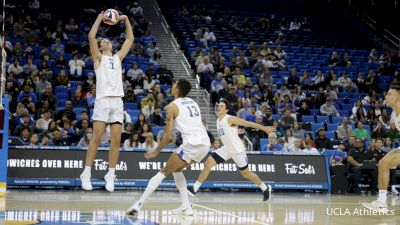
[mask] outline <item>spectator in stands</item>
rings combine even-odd
[[[152,133],[150,132],[146,134],[146,138],[143,144],[142,143],[143,148],[145,148],[147,152],[151,152],[155,150],[158,146],[157,142],[154,141],[154,137]]]
[[[396,141],[400,139],[400,134],[396,127],[395,123],[393,121],[390,125],[389,129],[387,130],[386,137],[391,139],[392,142]]]
[[[215,139],[213,143],[212,142],[211,151],[214,151],[220,148],[221,146],[222,148],[221,140],[219,139]]]
[[[236,63],[240,68],[245,69],[243,68],[248,68],[250,67],[248,58],[245,56],[243,51],[240,51],[239,55],[240,56],[236,57]]]
[[[279,144],[276,143],[277,137],[278,136],[274,133],[269,133],[268,136],[268,144],[265,146],[261,146],[261,150],[264,151],[282,151],[283,149],[283,147]]]
[[[368,139],[369,139],[370,141],[371,137],[369,133],[364,127],[364,126],[363,122],[359,121],[357,124],[357,128],[355,129],[353,133],[355,137],[363,140]]]
[[[265,69],[265,68],[262,62],[261,61],[257,61],[259,62],[255,63],[251,70],[252,75],[255,76],[259,77],[264,73]]]
[[[305,133],[305,136],[304,141],[310,141],[311,145],[311,146],[315,148],[316,146],[316,145],[312,137],[311,133]]]
[[[318,70],[316,75],[315,77],[311,79],[312,83],[312,87],[315,89],[317,89],[323,85],[325,81],[325,78],[322,72],[323,71]],[[303,88],[304,90],[304,87]]]
[[[55,41],[55,43],[51,45],[51,49],[52,53],[60,55],[63,55],[64,53],[65,46],[61,43],[61,39],[59,38],[58,37]]]
[[[140,105],[141,109],[147,105],[148,104],[147,102],[151,99],[153,103],[154,106],[154,99],[153,90],[149,89],[151,90],[148,90],[147,95],[145,98],[142,98],[141,103]]]
[[[291,109],[287,108],[284,112],[282,116],[281,117],[280,122],[281,126],[284,130],[289,129],[293,126],[296,121],[291,114],[293,114],[292,113]]]
[[[212,78],[214,73],[214,69],[213,65],[209,62],[209,58],[208,57],[204,57],[203,62],[199,64],[198,69],[197,67],[197,72],[200,76],[201,80],[201,86],[208,89],[211,82],[211,78]]]
[[[290,128],[286,128],[288,129],[285,129],[285,134],[283,138],[284,140],[284,145],[283,147],[287,149],[292,147],[293,146],[295,141],[297,140],[295,139],[297,138],[293,137],[293,134]]]
[[[30,141],[29,146],[39,146],[39,141],[38,134],[34,133],[30,138]]]
[[[339,99],[338,98],[337,93],[333,90],[332,89],[332,88],[329,84],[328,86],[327,84],[326,89],[324,92],[326,99],[328,99],[335,102]]]
[[[320,153],[317,148],[312,147],[312,143],[311,140],[305,140],[304,143],[305,147],[302,152],[308,154],[320,154]]]
[[[65,55],[60,55],[58,59],[56,60],[55,65],[56,67],[64,69],[68,66],[66,65],[68,65],[66,60],[64,56]]]
[[[273,126],[275,127],[277,138],[280,138],[284,136],[284,131],[281,126],[279,122],[277,120],[273,120],[272,125]]]
[[[347,155],[345,151],[345,146],[344,142],[340,142],[337,149],[336,149],[334,153],[331,157],[330,159],[330,163],[332,166],[337,165],[341,165],[346,164],[347,160],[346,161]]]
[[[158,106],[156,106],[153,113],[150,116],[148,121],[154,126],[163,126],[165,122],[164,116],[163,116],[161,112],[163,110]]]
[[[367,116],[367,112],[366,111],[362,105],[362,104],[361,100],[358,99],[355,103],[352,109],[352,113],[351,118],[354,122],[355,121],[359,119],[362,119],[358,117],[365,117]],[[358,112],[359,111],[361,112]]]
[[[68,87],[69,81],[68,75],[67,75],[65,70],[61,70],[59,75],[57,77],[55,82],[55,86],[61,86]]]
[[[223,89],[223,74],[221,73],[217,73],[217,77],[211,83],[211,98],[212,104],[213,104],[218,101],[218,95],[219,91]]]
[[[134,89],[134,93],[135,95],[139,95],[143,93],[144,89],[144,81],[143,74],[139,73],[136,79],[132,82],[132,86]]]
[[[21,123],[14,128],[13,134],[16,136],[20,136],[22,131],[24,128],[28,128],[29,133],[28,136],[29,136],[34,133],[35,128],[34,127],[30,122],[30,117],[28,112],[26,111],[22,111],[21,114],[20,119],[21,117]]]
[[[121,139],[122,145],[125,141],[125,140],[129,139],[133,132],[133,124],[130,122],[126,122],[123,127],[123,131],[121,135]]]
[[[308,90],[312,87],[313,83],[312,79],[309,75],[307,70],[305,70],[304,72],[303,70],[303,75],[300,79],[299,82],[300,80],[300,84],[302,88],[302,89],[307,90]]]
[[[85,67],[85,62],[81,59],[79,59],[77,54],[74,54],[73,57],[74,58],[70,60],[68,64],[70,69],[70,74],[72,75],[76,75],[77,77],[81,77],[82,75],[83,68]]]
[[[142,112],[146,119],[147,120],[149,119],[150,115],[154,113],[154,101],[153,99],[149,99],[147,102],[147,104],[142,108]]]
[[[301,23],[297,20],[296,16],[293,20],[293,21],[290,22],[289,30],[299,30],[301,27]]]
[[[163,63],[161,67],[157,70],[157,79],[159,80],[160,84],[165,84],[172,85],[173,79],[174,77],[172,72],[169,68],[168,70],[168,65],[165,63]]]
[[[131,81],[137,80],[136,79],[139,73],[140,74],[144,74],[143,70],[142,69],[138,67],[138,63],[136,62],[135,61],[132,65],[131,69],[129,69],[127,73],[127,78],[128,76]]]
[[[53,133],[52,144],[50,145],[55,146],[67,146],[71,144],[69,142],[68,139],[64,139],[63,140],[62,135],[60,130],[55,130]]]
[[[152,129],[149,123],[147,122],[143,124],[142,129],[140,132],[141,136],[140,138],[141,142],[144,142],[147,136],[147,134],[152,132]]]
[[[161,64],[161,53],[159,49],[157,49],[151,57],[150,56],[149,63],[153,63],[152,64],[157,66]]]
[[[23,71],[24,73],[24,70],[22,66],[21,66],[18,58],[16,58],[15,60],[14,58],[14,63],[9,66],[7,70],[7,73],[13,72],[16,75],[20,75]]]
[[[155,104],[155,106],[157,106],[161,108],[163,111],[167,105],[167,101],[165,100],[164,96],[161,92],[157,94],[157,98]]]
[[[23,141],[25,145],[28,145],[30,143],[30,139],[31,135],[28,127],[24,126],[24,128],[23,126],[19,134],[18,135],[22,141]],[[32,134],[33,136],[33,133]]]
[[[363,164],[364,160],[372,160],[373,158],[373,152],[371,151],[366,151],[364,147],[364,142],[361,138],[357,138],[355,147],[349,151],[347,159],[347,161],[350,167],[350,171],[354,174],[350,177],[352,177],[353,183],[353,188],[356,194],[360,193],[359,183],[360,185],[360,178],[362,174],[368,174],[369,177],[373,179],[373,183],[372,187],[374,192],[376,191],[378,178],[377,168],[371,169],[363,169]]]
[[[96,88],[95,84],[93,85],[92,85],[89,94],[88,92],[86,96],[87,102],[87,106],[88,108],[92,108],[94,107],[94,103],[96,98]]]
[[[281,45],[277,45],[274,51],[274,54],[277,56],[278,60],[282,61],[283,60],[284,62],[285,58],[286,60],[287,54],[283,49]]]
[[[156,82],[155,79],[154,81],[152,77],[149,73],[148,76],[147,74],[143,82],[144,88],[146,90],[153,89],[154,85],[155,87]]]
[[[129,138],[124,141],[123,148],[125,149],[142,148],[144,147],[140,141],[140,137],[139,133],[135,132],[131,134]]]
[[[328,66],[335,66],[341,61],[340,58],[339,54],[335,51],[333,51],[331,55],[331,57],[329,61],[328,62]]]
[[[297,85],[300,85],[300,81],[298,77],[297,76],[297,71],[294,67],[292,70],[291,68],[291,74],[289,78],[288,77],[287,86],[290,89],[295,89],[293,88]]]
[[[393,143],[391,138],[388,137],[384,139],[384,145],[382,149],[384,150],[382,151],[388,152],[393,150],[394,148]]]
[[[367,113],[366,122],[366,124],[373,125],[375,125],[376,124],[378,119],[376,115],[375,114],[375,110],[372,108],[370,108]]]
[[[306,100],[304,101],[302,101],[301,104],[300,109],[299,107],[297,114],[298,112],[298,118],[296,119],[301,120],[302,116],[305,115],[311,115],[311,112],[309,108]]]
[[[379,90],[379,81],[377,75],[376,77],[376,73],[375,70],[371,69],[370,69],[368,73],[368,76],[366,80],[365,81],[365,85],[367,86],[369,90]]]
[[[83,148],[87,148],[89,145],[91,139],[93,135],[93,131],[92,128],[88,128],[88,129],[85,133],[83,137],[82,137],[77,145],[77,147]]]
[[[293,152],[303,152],[302,147],[301,149],[302,145],[302,141],[299,139],[295,139],[293,144],[291,145],[286,146],[288,147],[284,147],[284,151]]]
[[[142,130],[143,125],[147,122],[144,115],[141,112],[138,116],[133,128],[134,131],[137,132],[141,132]]]
[[[145,31],[145,34],[141,37],[140,41],[145,44],[143,45],[147,48],[149,45],[150,47],[150,44],[155,42],[156,41],[154,36],[151,34],[150,30]]]
[[[320,151],[323,151],[327,149],[331,149],[332,147],[332,143],[330,139],[325,136],[325,129],[323,128],[319,128],[316,133],[317,135],[315,139],[316,148]]]
[[[355,90],[356,86],[355,85],[350,78],[349,78],[347,73],[346,72],[338,79],[339,91],[342,92],[348,92],[357,91]]]
[[[23,99],[28,99],[30,103],[36,103],[38,100],[36,94],[31,90],[31,86],[27,84],[25,84],[22,90],[17,97],[17,102],[21,104]]]
[[[283,102],[278,105],[278,112],[281,114],[283,114],[287,109],[290,110],[291,114],[294,114],[296,111],[295,105],[294,104],[290,102],[290,98],[289,95],[284,95]]]
[[[304,137],[304,128],[303,130],[299,122],[296,121],[291,128],[292,134],[294,138],[299,139],[303,139]]]
[[[373,50],[372,48],[368,57],[368,63],[378,63],[379,61],[379,56],[377,51],[374,47]]]
[[[63,30],[62,26],[57,26],[56,30],[52,35],[52,39],[56,40],[56,44],[57,43],[57,39],[64,40],[62,41],[66,41],[68,40],[68,36]]]
[[[86,108],[88,107],[86,98],[84,98],[83,99],[82,94],[80,90],[76,90],[74,94],[74,96],[71,101],[73,106],[73,108]]]
[[[216,38],[213,32],[208,29],[210,28],[206,28],[205,27],[204,32],[201,38],[200,37],[200,41],[204,44],[202,45],[206,48],[208,48],[208,43],[211,42],[216,42]]]
[[[68,120],[73,121],[77,120],[76,119],[76,113],[72,110],[73,108],[72,102],[71,101],[67,101],[65,104],[65,109],[62,110],[58,112],[56,119],[58,124],[61,120],[63,115],[66,115],[68,119]]]
[[[46,86],[44,93],[40,96],[43,97],[49,104],[49,108],[53,110],[55,110],[55,109],[57,102],[57,98],[54,96],[52,86]],[[42,106],[41,102],[37,102],[37,108],[41,108]]]
[[[136,20],[141,17],[143,17],[143,9],[139,4],[138,2],[133,2],[131,9],[130,7],[130,12],[131,14],[135,19]]]
[[[65,30],[69,33],[77,33],[79,27],[78,26],[75,22],[74,18],[70,18],[69,23],[65,25]]]
[[[242,106],[237,112],[236,114],[238,118],[245,119],[247,116],[251,115],[251,108],[249,107],[249,103],[246,99],[242,98],[243,99],[240,99]]]
[[[335,106],[333,105],[332,104],[330,99],[328,97],[325,104],[321,105],[320,109],[321,115],[328,116],[340,116]]]
[[[37,66],[33,63],[33,59],[32,58],[28,58],[27,63],[21,68],[23,68],[23,72],[26,74],[30,74],[34,71],[37,70]],[[15,75],[15,71],[13,71],[14,73]],[[12,65],[14,65],[13,63]]]
[[[378,120],[379,120],[386,129],[388,129],[390,124],[390,116],[389,118],[388,113],[386,109],[383,109],[381,115],[380,115]]]
[[[338,127],[336,133],[337,131],[337,135],[338,139],[343,140],[349,140],[349,139],[353,134],[352,128],[353,127],[349,126],[349,119],[348,117],[344,117],[343,119],[343,123],[340,125]]]
[[[52,120],[51,115],[52,114],[50,110],[48,109],[44,111],[43,116],[42,118],[41,118],[36,121],[36,129],[42,132],[46,131],[48,128],[49,124]]]

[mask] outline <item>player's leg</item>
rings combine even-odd
[[[248,161],[247,156],[245,152],[241,152],[241,153],[232,156],[233,161],[234,161],[239,168],[239,170],[241,174],[244,178],[253,182],[258,186],[259,186],[263,193],[263,201],[266,201],[270,199],[272,189],[270,185],[266,185],[266,184],[262,182],[258,175],[248,169]]]
[[[364,203],[363,205],[368,208],[374,210],[381,210],[381,209],[385,210],[387,207],[387,190],[389,183],[390,172],[390,168],[400,165],[400,149],[396,149],[388,153],[385,157],[380,160],[378,167],[378,184],[379,192],[378,199],[375,201],[371,203]]]
[[[118,122],[114,122],[116,123],[111,124],[110,129],[111,134],[111,138],[109,154],[109,170],[107,174],[106,174],[104,178],[106,182],[106,190],[112,192],[114,191],[114,182],[116,177],[115,174],[116,164],[118,163],[119,151],[121,140],[122,124]]]
[[[105,130],[106,124],[105,122],[101,121],[94,121],[93,124],[93,135],[90,141],[87,152],[86,157],[85,168],[84,170],[80,176],[81,180],[81,185],[84,190],[92,190],[92,186],[90,181],[91,175],[91,168],[94,160],[97,155],[98,149],[99,144],[100,146],[100,142]]]
[[[216,165],[226,161],[230,159],[231,158],[228,153],[225,149],[224,145],[209,156],[204,164],[204,168],[201,172],[199,176],[193,186],[194,187],[188,187],[187,189],[189,194],[193,197],[194,197],[196,193],[204,181],[206,180],[210,173],[212,168]]]
[[[145,191],[144,192],[139,200],[132,205],[127,211],[128,216],[129,215],[136,215],[143,205],[146,200],[160,184],[165,178],[167,176],[171,173],[174,172],[179,172],[184,168],[189,165],[189,163],[181,159],[176,153],[172,153],[166,164],[166,165],[163,169],[150,179]]]

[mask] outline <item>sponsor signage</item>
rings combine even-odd
[[[9,152],[9,158],[7,162],[8,170],[8,179],[11,185],[32,185],[32,181],[37,185],[80,185],[79,175],[84,170],[86,151],[82,150],[51,149],[21,149],[11,148]],[[327,174],[329,173],[324,155],[282,155],[248,154],[249,163],[248,168],[259,175],[262,180],[270,183],[276,188],[302,189],[306,188],[315,189],[328,189],[329,183]],[[144,159],[144,151],[121,151],[116,169],[116,173],[118,181],[117,186],[146,186],[149,179],[163,168],[171,153],[163,152],[155,158],[150,160]],[[241,176],[239,169],[233,161],[228,161],[214,167],[203,187],[215,187],[256,188],[256,186]],[[99,151],[92,168],[92,176],[94,185],[105,185],[102,180],[108,169],[108,151]],[[192,164],[185,169],[184,173],[189,183],[194,182],[204,167],[204,162]],[[164,187],[175,187],[172,175],[169,175],[163,183]]]

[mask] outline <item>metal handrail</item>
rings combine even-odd
[[[245,139],[248,143],[249,148],[246,150],[250,151],[253,151],[253,145],[251,141],[250,141],[246,135],[244,135],[244,141]]]
[[[198,74],[196,74],[196,101],[199,102],[199,98],[200,92],[199,94],[200,90],[200,79]]]
[[[209,100],[210,98],[210,94],[206,91],[208,90],[204,90],[205,94],[204,93],[203,98],[207,106],[207,111],[206,115],[207,113],[207,118],[209,118],[210,110],[210,104]]]

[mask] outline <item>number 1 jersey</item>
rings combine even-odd
[[[118,55],[114,54],[116,55],[110,56],[102,55],[99,67],[95,70],[96,76],[96,98],[109,97],[123,97],[124,95],[122,80],[122,74],[121,61]]]

